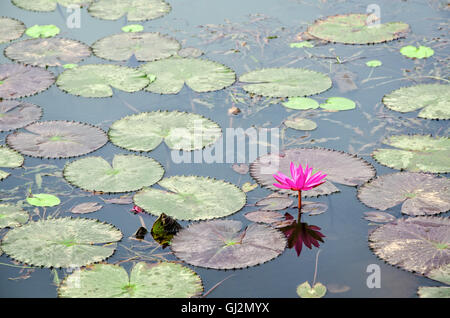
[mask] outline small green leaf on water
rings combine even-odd
[[[326,293],[327,289],[324,285],[320,283],[316,283],[312,288],[309,283],[309,282],[306,281],[297,287],[297,294],[302,298],[322,298]]]
[[[311,43],[307,41],[301,41],[303,42],[298,42],[290,43],[290,47],[293,48],[301,48],[306,47],[311,48],[315,46]]]
[[[79,65],[75,64],[72,64],[70,63],[68,64],[64,64],[63,67],[65,69],[70,69],[75,68]]]
[[[4,83],[3,81],[0,81],[0,85]]]
[[[26,35],[27,35],[33,38],[46,38],[53,37],[60,33],[60,29],[57,26],[49,24],[51,25],[35,25],[31,27],[26,30]]]
[[[41,193],[42,194],[34,194],[26,199],[26,201],[30,204],[34,206],[51,207],[60,204],[60,199],[54,195]]]
[[[366,65],[369,67],[378,67],[382,65],[382,62],[378,60],[373,60],[366,62]]]
[[[433,54],[434,56],[434,50],[428,47],[424,46],[420,46],[417,48],[413,46],[409,45],[405,46],[400,49],[400,53],[410,58],[417,58],[419,59],[431,57]]]
[[[287,102],[281,103],[287,108],[301,110],[311,109],[315,109],[319,107],[319,103],[313,99],[304,97],[291,97]]]
[[[125,32],[140,32],[144,30],[144,27],[142,25],[138,24],[133,24],[129,25],[122,27],[122,31]]]
[[[242,185],[242,190],[245,192],[249,192],[253,190],[258,187],[258,184],[252,184],[249,182],[247,182]]]
[[[349,99],[341,97],[332,97],[327,99],[325,103],[321,104],[320,105],[321,108],[328,110],[337,111],[354,109],[356,106],[355,102]]]

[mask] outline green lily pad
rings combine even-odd
[[[190,269],[177,263],[164,262],[156,264],[150,264],[143,262],[139,262],[132,268],[130,276],[123,267],[117,265],[107,264],[96,264],[89,268],[79,269],[67,277],[62,283],[58,290],[58,296],[68,298],[186,298],[198,296],[202,295],[203,289],[201,279],[197,274]]]
[[[24,158],[20,154],[15,151],[11,149],[6,147],[0,146],[0,168],[15,168],[19,167],[23,164]],[[9,176],[9,173],[6,172],[2,170],[0,170],[0,180],[2,180]]]
[[[65,7],[68,7],[72,5],[82,6],[90,3],[94,0],[30,0],[12,0],[12,3],[18,7],[27,10],[34,11],[47,12],[54,11],[57,7],[58,4]]]
[[[365,184],[358,189],[358,198],[365,204],[370,207],[383,210],[402,204],[401,212],[413,216],[422,215],[432,215],[444,212],[450,210],[450,180],[446,178],[439,178],[435,176],[421,173],[402,172],[380,176]]]
[[[108,133],[110,139],[113,144],[126,149],[136,151],[150,151],[156,148],[163,140],[169,148],[188,151],[201,149],[207,146],[211,145],[219,139],[221,135],[221,129],[218,124],[198,114],[173,111],[156,111],[154,112],[146,112],[128,116],[117,121],[112,124]]]
[[[327,99],[325,103],[320,104],[320,107],[327,110],[334,111],[338,111],[355,109],[357,104],[353,101],[349,99],[341,97],[332,97]]]
[[[290,47],[293,48],[302,48],[304,47],[311,48],[315,46],[311,43],[307,41],[301,41],[303,42],[290,43]]]
[[[89,14],[97,18],[107,20],[117,20],[126,15],[127,21],[142,21],[154,19],[164,16],[171,11],[171,6],[167,3],[161,0],[100,0],[91,4],[88,9]]]
[[[123,66],[108,64],[96,64],[92,65],[85,65],[67,70],[60,74],[56,83],[60,89],[71,94],[86,97],[108,97],[113,96],[113,88],[124,91],[129,93],[139,91],[149,84],[149,80],[144,73],[135,69]]]
[[[313,121],[305,118],[303,118],[298,117],[291,120],[286,120],[283,122],[287,127],[298,130],[307,130],[305,131],[313,130],[317,128],[317,124]]]
[[[297,293],[299,297],[304,298],[321,298],[326,295],[327,290],[326,286],[320,283],[316,283],[313,287],[311,287],[308,281],[306,281],[298,286],[297,289]]]
[[[253,184],[249,182],[247,182],[243,184],[241,188],[245,193],[252,191],[258,187],[258,184]]]
[[[0,44],[9,42],[19,38],[22,36],[26,29],[24,23],[18,20],[8,17],[0,17]]]
[[[108,140],[105,132],[98,127],[83,123],[63,121],[44,121],[31,124],[25,127],[26,132],[15,132],[7,136],[6,141],[9,146],[23,154],[34,157],[47,158],[68,158],[83,155],[95,151],[104,145]]]
[[[25,34],[33,38],[48,38],[53,37],[60,33],[60,30],[57,26],[53,25],[34,25],[26,30]]]
[[[397,266],[405,270],[427,275],[432,271],[436,269],[449,264],[450,256],[450,219],[431,216],[419,216],[407,218],[399,219],[394,221],[380,226],[373,231],[369,236],[369,246],[377,256],[394,266]]]
[[[427,277],[434,280],[441,282],[445,284],[450,285],[450,264],[447,264],[443,266],[442,267],[431,270],[428,274]]]
[[[121,28],[122,31],[125,32],[130,32],[134,33],[137,32],[141,32],[145,29],[144,28],[142,25],[138,24],[130,24],[132,25],[127,25]]]
[[[401,22],[394,22],[371,25],[368,21],[370,18],[368,14],[345,14],[326,17],[325,19],[316,21],[313,25],[308,28],[307,32],[317,38],[331,42],[337,42],[347,44],[360,44],[381,43],[397,39],[404,36],[409,30],[409,25]]]
[[[9,231],[4,237],[2,241],[2,250],[12,258],[22,263],[35,266],[72,268],[79,267],[102,261],[111,256],[114,252],[118,241],[122,238],[122,233],[112,225],[106,223],[102,223],[97,220],[81,218],[66,218],[68,217],[35,221]]]
[[[19,226],[26,223],[29,219],[29,214],[21,208],[15,205],[9,204],[0,204],[0,229],[8,227],[11,228]]]
[[[115,193],[133,191],[138,190],[146,186],[150,186],[160,180],[164,174],[164,170],[156,160],[148,157],[132,155],[115,155],[111,165],[101,157],[86,157],[66,164],[63,173],[65,179],[70,183],[84,190],[89,191]]]
[[[419,287],[418,290],[418,296],[421,298],[450,298],[450,287]]]
[[[163,190],[152,188],[144,189],[135,194],[133,200],[135,204],[151,214],[159,216],[162,212],[178,220],[200,220],[217,218],[230,215],[240,210],[246,204],[246,196],[244,192],[233,184],[220,180],[205,177],[191,176],[175,176],[162,179],[158,184],[167,190]]]
[[[7,57],[14,61],[29,65],[39,66],[43,67],[50,66],[61,66],[68,63],[78,63],[91,55],[90,47],[78,41],[61,38],[52,38],[50,39],[32,39],[14,43],[7,47],[4,52]]]
[[[14,99],[31,96],[47,89],[54,83],[55,79],[53,73],[44,69],[39,67],[27,66],[20,64],[0,64],[0,99]]]
[[[138,61],[153,61],[169,57],[176,54],[181,47],[178,41],[174,39],[159,33],[141,32],[137,33],[122,33],[109,36],[99,40],[92,45],[93,50],[95,55],[102,58],[115,61],[127,61],[133,54]]]
[[[235,81],[235,74],[233,70],[219,63],[204,59],[188,58],[183,58],[176,56],[152,62],[141,66],[140,70],[144,72],[148,75],[156,75],[156,80],[145,89],[150,92],[162,94],[176,94],[182,89],[185,84],[193,90],[197,92],[207,92],[219,90],[232,85]]]
[[[240,221],[230,220],[215,220],[195,223],[179,231],[172,241],[171,247],[174,254],[179,258],[189,264],[206,268],[221,269],[234,269],[250,267],[269,261],[279,256],[284,250],[286,246],[286,239],[283,233],[267,225],[257,224],[252,224],[243,229],[243,225]]]
[[[42,115],[42,110],[39,106],[29,103],[21,101],[0,101],[0,131],[7,131],[17,129],[25,126],[39,120]]]
[[[332,85],[331,79],[327,75],[311,70],[299,68],[268,68],[248,72],[240,77],[238,81],[249,84],[243,85],[243,89],[250,93],[263,96],[272,97],[298,97],[318,94],[329,89]]]
[[[369,67],[374,67],[372,68],[378,67],[382,65],[382,62],[378,60],[371,60],[367,62],[366,61],[366,65]]]
[[[430,57],[435,54],[434,53],[434,49],[424,46],[415,47],[410,45],[401,48],[400,51],[401,54],[407,57],[415,59],[421,59]]]
[[[446,137],[433,137],[425,135],[398,135],[387,138],[383,143],[401,149],[378,149],[373,152],[372,156],[380,163],[391,168],[403,170],[404,169],[413,172],[420,172],[443,173],[450,172],[450,163],[448,159],[450,156],[450,139]]]
[[[415,111],[421,109],[418,115],[418,117],[429,119],[450,119],[450,85],[436,84],[422,84],[413,86],[400,88],[391,92],[383,97],[383,103],[390,109],[404,113]]]
[[[27,197],[26,200],[30,205],[44,207],[50,207],[55,206],[60,204],[60,199],[56,196],[50,194],[40,193],[38,194],[32,194],[32,196]]]
[[[301,110],[312,109],[316,109],[319,107],[319,103],[313,99],[305,97],[292,97],[286,102],[282,102],[283,106],[288,107],[286,108]]]

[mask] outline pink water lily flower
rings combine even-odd
[[[274,175],[274,177],[279,183],[274,183],[273,185],[279,188],[284,189],[289,189],[295,191],[305,191],[310,190],[326,182],[323,180],[327,175],[319,171],[313,174],[312,175],[313,168],[310,168],[307,163],[304,171],[300,163],[297,169],[292,161],[290,165],[291,178],[278,171],[278,175]]]

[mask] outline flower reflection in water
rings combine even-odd
[[[288,248],[295,248],[298,256],[299,256],[302,250],[303,244],[311,250],[312,246],[319,247],[320,242],[324,243],[323,239],[325,236],[320,232],[321,228],[317,226],[313,225],[309,225],[303,222],[297,222],[289,213],[285,213],[285,221],[280,222],[280,223],[277,227],[284,233],[287,238],[288,242]]]

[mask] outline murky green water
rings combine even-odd
[[[144,22],[145,31],[157,31],[174,37],[185,47],[195,47],[204,51],[206,57],[231,67],[238,76],[248,71],[265,67],[303,67],[328,74],[333,80],[333,88],[313,98],[321,102],[332,96],[347,97],[357,102],[357,109],[333,113],[318,110],[303,112],[319,125],[312,133],[286,130],[285,147],[306,146],[319,146],[358,154],[375,166],[378,175],[395,172],[373,161],[370,153],[381,145],[381,140],[388,135],[416,133],[448,136],[448,122],[418,119],[415,112],[404,114],[392,112],[380,104],[383,95],[397,88],[415,83],[436,82],[432,77],[448,77],[447,40],[449,11],[443,10],[438,1],[376,1],[381,9],[381,21],[403,21],[411,26],[412,31],[406,39],[375,45],[352,45],[330,44],[310,49],[290,49],[289,43],[298,41],[294,37],[318,18],[340,13],[363,12],[372,1],[336,1],[252,0],[242,1],[172,0],[172,13],[161,18]],[[326,238],[320,249],[317,280],[330,287],[326,297],[416,297],[417,286],[440,286],[433,281],[393,267],[378,259],[368,248],[367,235],[371,227],[362,217],[364,212],[372,210],[357,200],[355,188],[339,185],[340,193],[314,199],[329,205],[328,211],[318,216],[307,216],[304,221],[321,227]],[[278,127],[284,119],[296,113],[278,104],[269,104],[267,99],[251,99],[237,84],[217,92],[198,94],[186,87],[177,95],[160,95],[141,92],[130,94],[119,91],[112,98],[92,99],[65,94],[54,85],[48,91],[25,99],[42,107],[44,111],[43,120],[73,120],[97,125],[106,130],[115,120],[138,111],[177,110],[199,113],[219,123],[223,127]],[[227,276],[233,275],[211,293],[209,297],[297,297],[296,288],[299,284],[313,279],[317,249],[311,250],[304,248],[299,258],[293,250],[287,250],[278,258],[262,265],[242,270],[222,271],[192,267],[202,278],[206,291]],[[54,24],[61,28],[60,36],[78,40],[89,45],[100,38],[120,32],[126,20],[108,21],[95,19],[82,9],[81,29],[66,28],[64,12],[38,13],[22,10],[3,0],[0,5],[0,15],[17,18],[29,26],[36,24]],[[70,187],[58,177],[44,177],[41,190],[36,187],[33,170],[17,170],[1,184],[0,199],[22,200],[31,184],[33,191],[58,193],[64,204],[58,207],[62,215],[71,215],[68,210],[78,203],[89,201],[104,202],[97,197]],[[0,297],[56,297],[56,287],[53,283],[53,273],[47,269],[22,269],[3,265],[14,263],[4,254],[0,258]],[[233,171],[230,164],[173,164],[169,149],[163,144],[149,154],[165,167],[165,176],[184,175],[210,176],[240,185],[255,181],[248,175],[242,176]],[[129,249],[142,252],[141,244],[128,239],[140,225],[139,217],[129,212],[132,205],[110,205],[87,216],[111,223],[123,231],[124,237],[115,254],[107,261],[111,263],[135,256]],[[405,44],[431,46],[435,51],[433,58],[415,61],[406,58],[397,51]],[[368,264],[378,264],[381,268],[381,289],[369,289],[366,284]],[[42,164],[57,166],[48,171],[60,170],[67,160],[43,160],[26,157],[25,167],[30,168]],[[94,154],[109,160],[115,155],[126,151],[109,143]],[[248,203],[252,204],[269,194],[269,190],[258,188],[248,193]],[[248,206],[228,218],[250,223],[242,214],[257,209]],[[348,86],[338,80],[339,74],[349,75],[357,89],[348,90]],[[231,118],[226,111],[233,105],[241,108],[243,114]],[[372,69],[364,64],[371,59],[382,60],[383,67]],[[80,64],[105,63],[102,59],[92,56]],[[156,217],[144,215],[145,224],[150,228]],[[400,206],[389,210],[395,217],[401,217]],[[60,279],[68,273],[64,270],[58,270]],[[0,63],[11,63],[2,54]],[[57,208],[48,208],[47,213],[54,213]],[[337,63],[333,56],[338,56],[343,63]],[[0,133],[2,144],[7,133]],[[164,255],[168,260],[175,259],[173,255]],[[50,68],[56,75],[61,69]],[[170,252],[167,248],[153,253]],[[123,264],[129,270],[131,261]],[[0,49],[4,49],[9,44],[1,44]]]

